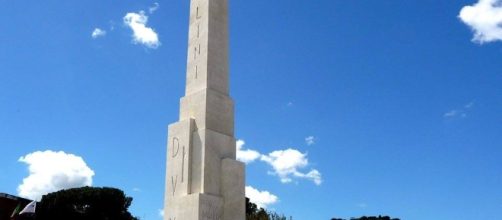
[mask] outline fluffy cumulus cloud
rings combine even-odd
[[[106,31],[99,28],[95,28],[92,33],[91,36],[94,39],[105,36],[106,35]]]
[[[466,24],[474,31],[474,35],[473,40],[475,42],[482,43],[502,40],[502,0],[480,0],[473,5],[466,6],[461,9],[459,16],[460,19]]]
[[[254,161],[260,157],[260,153],[256,151],[249,149],[243,149],[244,144],[245,146],[245,141],[243,140],[238,140],[236,143],[237,150],[236,154],[237,160],[238,160],[247,164],[248,163],[250,163]]]
[[[322,177],[321,173],[317,170],[316,169],[312,169],[307,173],[302,173],[300,172],[294,173],[295,176],[308,179],[312,181],[317,185],[321,185],[322,183]]]
[[[294,178],[301,178],[313,181],[316,185],[320,185],[322,182],[322,175],[318,170],[312,169],[308,172],[302,172],[309,164],[306,152],[305,154],[295,149],[278,150],[272,152],[267,155],[251,149],[244,149],[245,141],[239,139],[236,143],[237,156],[236,154],[237,160],[248,164],[258,159],[261,161],[266,163],[272,167],[273,171],[269,171],[269,174],[277,175],[282,183],[288,183],[292,182]],[[310,141],[314,142],[314,139],[310,140],[308,136],[306,139],[308,145]]]
[[[153,28],[147,26],[148,17],[143,10],[138,13],[132,12],[128,13],[123,17],[123,21],[125,25],[129,27],[133,32],[133,42],[136,44],[141,44],[147,47],[154,49],[160,46],[160,43],[158,35]]]
[[[262,155],[261,160],[267,163],[272,166],[273,170],[271,174],[277,175],[283,183],[287,183],[292,182],[294,177],[307,179],[313,181],[316,185],[320,185],[322,182],[322,178],[321,173],[317,170],[313,169],[306,173],[299,171],[306,167],[309,163],[307,158],[307,154],[294,149],[288,149],[282,150],[274,151],[267,155]]]
[[[274,195],[267,191],[260,191],[250,186],[245,186],[245,191],[246,197],[248,197],[252,203],[254,203],[260,208],[265,208],[269,205],[276,204],[274,203],[278,202],[278,197]]]
[[[48,193],[64,189],[86,186],[92,185],[92,178],[95,174],[93,170],[87,166],[84,160],[80,157],[72,154],[68,154],[62,151],[57,152],[51,151],[37,151],[19,158],[19,161],[28,165],[29,174],[18,187],[18,194],[23,197],[35,200],[40,200],[42,196]]]

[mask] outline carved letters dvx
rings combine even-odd
[[[171,154],[173,159],[178,157],[180,149],[180,142],[179,138],[175,137],[174,137],[172,141],[172,150]],[[184,145],[182,146],[181,161],[181,183],[185,182],[184,181],[185,164],[186,150]],[[174,174],[174,169],[171,175],[171,184],[173,193],[173,197],[175,194],[178,181],[178,174]]]

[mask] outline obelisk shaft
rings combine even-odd
[[[180,120],[185,120],[190,118],[194,118],[199,129],[203,128],[211,129],[230,136],[234,136],[234,109],[233,102],[229,96],[228,37],[228,17],[227,0],[192,0],[191,5],[187,61],[186,87],[185,96],[181,101]]]
[[[228,95],[229,91],[228,48],[228,17],[227,0],[191,0],[191,6],[189,32],[189,40],[187,58],[186,96],[204,89],[211,89],[222,93]]]
[[[165,206],[165,220],[245,220],[244,174],[244,164],[235,160],[236,154],[234,132],[234,106],[229,94],[228,47],[228,17],[227,0],[191,0],[187,64],[187,72],[185,96],[180,100],[180,116],[179,121],[169,126],[167,159]]]

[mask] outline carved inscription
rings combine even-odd
[[[173,193],[173,197],[176,191],[176,190],[178,175],[176,175],[175,179],[172,175],[171,178],[172,187],[173,191],[172,189]]]
[[[197,45],[199,46],[194,48],[194,60],[198,59],[197,58],[197,54],[201,55],[200,54],[200,43]],[[199,12],[199,8],[197,5],[196,10],[196,20],[199,20],[201,17]],[[200,24],[201,23],[197,22],[197,40],[200,36]],[[199,78],[198,77],[198,68],[196,65],[195,70],[195,79]]]
[[[201,214],[202,220],[221,220],[220,215],[220,208],[219,204],[214,202],[210,200],[204,200],[206,199],[202,200],[201,201]]]
[[[199,14],[199,7],[197,7],[196,12],[196,19],[200,19],[201,17]]]
[[[171,156],[173,159],[178,157],[180,149],[180,141],[179,138],[175,137],[172,140],[172,154]],[[184,174],[186,153],[186,149],[184,145],[181,148],[182,148],[181,161],[181,183],[185,182],[184,181]],[[171,178],[171,183],[173,196],[174,196],[177,188],[178,179],[178,175],[173,175],[172,173]]]
[[[194,59],[198,58],[197,57],[197,54],[201,55],[200,54],[201,48],[200,50],[201,45],[199,43],[197,48],[196,46],[194,49]]]
[[[185,146],[183,146],[182,159],[182,168],[181,173],[182,171],[181,176],[181,183],[185,182],[184,181],[184,170],[185,158],[186,154],[185,150]]]
[[[179,139],[176,137],[173,138],[172,147],[172,158],[175,158],[177,155],[179,151]]]
[[[203,210],[202,213],[202,220],[220,220],[218,210],[216,209],[209,209],[207,210]]]

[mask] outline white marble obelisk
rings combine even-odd
[[[236,160],[236,153],[234,133],[234,109],[233,102],[229,95],[228,35],[228,0],[191,0],[190,12],[189,38],[185,97],[180,100],[180,116],[179,121],[169,126],[168,136],[165,205],[165,220],[245,220],[244,164]]]

